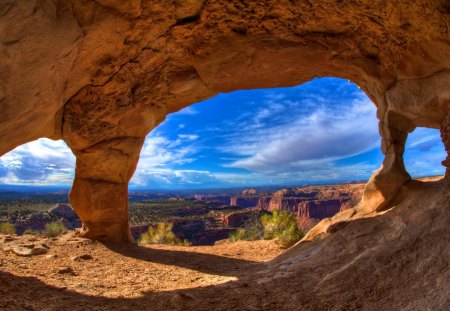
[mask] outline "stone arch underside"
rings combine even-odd
[[[330,0],[240,1],[210,1],[200,0],[148,1],[82,0],[24,1],[0,0],[0,155],[19,145],[41,137],[65,140],[76,156],[76,174],[70,197],[71,203],[83,221],[85,237],[98,239],[129,242],[128,215],[128,183],[135,170],[145,136],[171,113],[222,92],[247,89],[298,85],[315,77],[330,76],[348,79],[357,84],[376,104],[383,152],[385,157],[382,167],[370,179],[361,202],[355,210],[348,211],[338,217],[340,221],[386,208],[399,189],[410,177],[403,164],[403,152],[407,134],[419,126],[440,128],[447,152],[450,147],[450,87],[450,6],[447,0],[417,1],[373,1],[363,0],[351,2]],[[329,230],[329,224],[316,229],[312,235]]]

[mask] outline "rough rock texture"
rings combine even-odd
[[[240,206],[244,208],[253,207],[257,206],[259,202],[260,198],[261,197],[255,196],[232,196],[230,199],[230,206]]]
[[[53,208],[49,209],[49,214],[53,216],[56,216],[61,223],[68,229],[70,230],[81,227],[81,222],[78,216],[72,208],[68,204],[58,203]]]
[[[257,194],[257,190],[253,189],[247,189],[242,191],[238,194],[243,195],[255,195]]]
[[[356,214],[361,215],[386,209],[400,189],[410,178],[404,167],[402,157],[407,134],[418,126],[440,128],[450,102],[449,88],[450,74],[449,19],[450,6],[447,0],[351,1],[322,0],[214,1],[195,0],[179,1],[51,0],[0,0],[0,155],[27,141],[42,137],[65,140],[77,157],[76,175],[70,197],[71,202],[84,224],[84,235],[91,238],[120,241],[130,240],[127,218],[127,185],[136,167],[144,137],[170,113],[216,94],[240,89],[298,85],[317,76],[333,76],[353,80],[377,105],[385,160],[382,167],[370,180]],[[442,137],[448,137],[444,128]]]

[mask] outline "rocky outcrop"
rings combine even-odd
[[[253,207],[257,206],[259,202],[260,198],[256,196],[232,196],[230,200],[230,206],[240,206],[244,208]]]
[[[0,155],[23,143],[42,137],[65,140],[77,157],[76,174],[70,197],[71,203],[83,222],[83,235],[95,239],[129,241],[127,186],[136,166],[145,136],[163,120],[167,114],[219,93],[242,89],[298,85],[315,77],[332,76],[349,79],[358,85],[376,104],[385,159],[381,168],[369,181],[356,214],[365,215],[388,208],[401,187],[411,179],[403,164],[404,146],[408,133],[418,126],[441,128],[447,146],[447,123],[444,118],[449,110],[450,55],[448,22],[449,8],[447,1],[396,1],[389,4],[366,0],[356,2],[334,1],[206,1],[202,0],[182,1],[75,1],[71,0],[33,1],[1,0],[0,5],[0,107]],[[341,219],[350,219],[355,214],[347,213]]]
[[[306,187],[283,189],[275,192],[266,206],[268,211],[279,210],[289,211],[296,214],[298,226],[305,232],[310,229],[322,219],[331,217],[341,211],[355,207],[360,200],[364,190],[364,184],[343,184],[339,185],[310,186]]]
[[[205,194],[195,194],[194,197],[197,200],[207,202],[210,206],[210,204],[217,205],[226,205],[224,206],[233,205],[231,202],[231,197],[228,195]]]
[[[253,189],[247,189],[242,191],[238,194],[246,196],[255,195],[257,194],[257,190]]]
[[[298,225],[304,232],[309,230],[312,226],[318,222],[318,220],[334,216],[336,214],[342,209],[342,205],[347,202],[340,200],[334,199],[329,200],[324,200],[308,201],[299,203],[297,207],[296,213],[297,221]]]
[[[52,208],[48,211],[50,215],[57,218],[67,229],[72,230],[76,228],[80,228],[82,224],[81,225],[81,221],[78,216],[75,212],[70,206],[71,205],[59,203]]]

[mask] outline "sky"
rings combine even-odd
[[[130,183],[130,188],[167,189],[190,189],[240,187],[264,185],[291,185],[366,180],[379,168],[383,159],[380,146],[375,106],[357,86],[346,80],[334,78],[320,78],[295,87],[239,91],[219,95],[169,115],[164,122],[147,136],[136,171]],[[65,142],[40,139],[18,147],[0,158],[0,184],[56,186],[69,186],[73,182],[75,159]],[[423,176],[443,174],[444,170],[440,162],[447,157],[437,129],[417,128],[408,138],[405,155],[405,165],[412,176]]]

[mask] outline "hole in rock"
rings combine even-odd
[[[448,157],[440,136],[440,132],[438,129],[424,128],[416,128],[413,132],[409,134],[406,143],[404,157],[405,167],[412,177],[415,178],[444,175],[445,171],[445,167],[440,163]]]
[[[58,141],[42,138],[20,146],[11,151],[0,158],[0,223],[8,223],[14,225],[17,235],[25,232],[40,233],[45,229],[45,225],[54,222],[59,222],[69,229],[80,227],[81,223],[77,216],[69,206],[68,193],[74,177],[75,165],[75,156],[63,140]],[[58,208],[54,209],[58,203]]]
[[[257,232],[262,228],[258,222],[262,215],[279,210],[292,216],[302,230],[306,232],[320,220],[355,205],[360,199],[366,181],[379,167],[383,159],[380,146],[375,106],[356,85],[346,80],[334,78],[319,78],[296,87],[239,91],[223,94],[188,107],[168,116],[167,120],[149,134],[144,145],[136,172],[130,183],[130,224],[135,238],[147,230],[149,223],[168,222],[174,224],[170,229],[182,240],[186,239],[193,244],[211,244],[237,233],[237,238],[254,238],[239,234],[240,229],[247,227]],[[153,200],[144,200],[146,194]],[[163,228],[151,227],[155,229],[163,232]],[[161,236],[153,231],[150,235]]]

